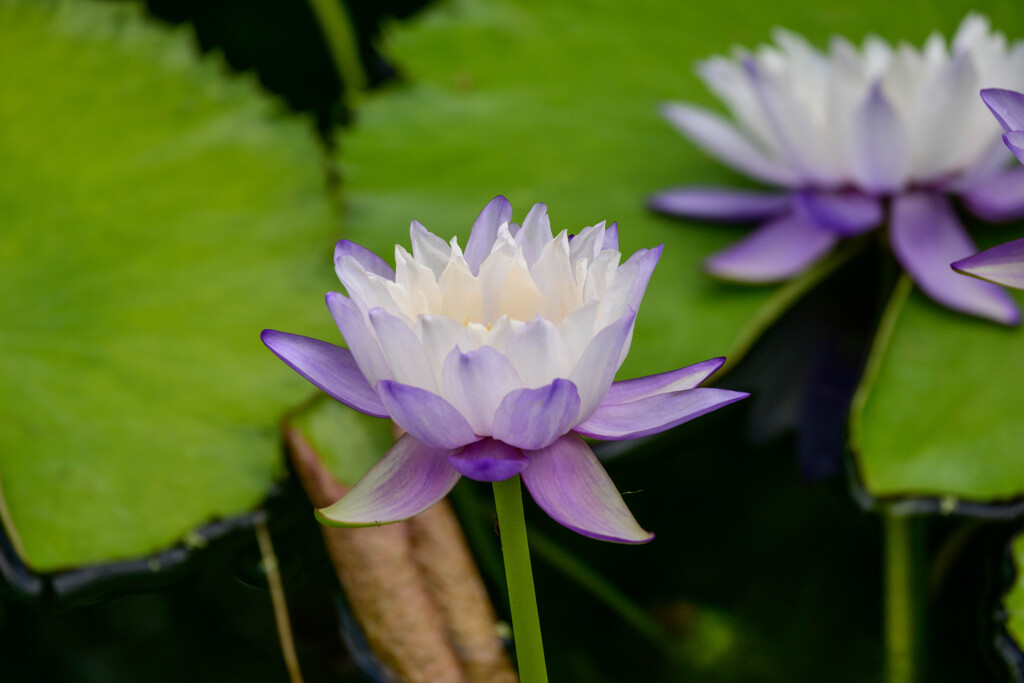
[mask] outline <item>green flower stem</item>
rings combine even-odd
[[[348,105],[354,104],[355,94],[366,88],[366,76],[363,70],[352,23],[341,0],[308,0],[311,6],[323,33],[338,75],[343,82],[344,96]]]
[[[921,661],[921,627],[923,623],[924,593],[922,583],[923,560],[920,546],[919,519],[906,515],[900,515],[889,509],[884,512],[885,546],[885,584],[886,600],[885,625],[887,676],[888,683],[915,683],[920,677],[919,665]]]
[[[507,581],[514,637],[521,683],[546,683],[547,676],[527,538],[521,493],[520,475],[516,475],[508,480],[493,483],[493,487]]]

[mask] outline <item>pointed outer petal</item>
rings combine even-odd
[[[516,243],[522,247],[524,257],[528,265],[532,266],[537,260],[546,244],[552,241],[552,233],[546,205],[542,203],[537,203],[530,210],[523,222],[521,231],[515,233]]]
[[[861,234],[879,226],[885,217],[881,199],[854,191],[822,192],[804,190],[794,194],[795,203],[816,223],[842,237],[851,237]]]
[[[1013,131],[1003,135],[1003,141],[1006,146],[1022,164],[1024,161],[1024,131]]]
[[[953,268],[959,272],[1002,285],[1019,289],[1024,289],[1024,239],[1018,239],[992,248],[952,264]]]
[[[961,195],[964,206],[975,215],[989,222],[1004,222],[1024,218],[1024,168],[1015,168],[1010,171],[969,187]]]
[[[576,386],[569,380],[557,379],[549,385],[533,389],[520,389],[505,396],[494,417],[493,437],[515,447],[530,450],[546,447],[571,429],[575,423],[580,406],[580,397]]]
[[[661,113],[672,125],[707,153],[746,175],[774,185],[791,186],[797,184],[798,179],[794,173],[779,163],[770,159],[744,136],[730,123],[720,116],[695,106],[679,104],[666,104],[661,107]]]
[[[835,234],[822,228],[798,212],[771,221],[759,227],[752,233],[739,242],[709,257],[705,263],[705,269],[714,276],[728,280],[751,283],[762,283],[780,281],[796,275],[829,251],[839,239]]]
[[[654,535],[642,529],[633,517],[615,486],[588,445],[576,434],[568,434],[544,449],[525,453],[531,464],[522,472],[522,481],[537,504],[555,521],[580,534],[600,540],[623,543],[643,543],[652,540]]]
[[[393,379],[393,373],[385,358],[380,345],[362,313],[353,301],[338,292],[329,292],[326,296],[327,306],[357,364],[371,386],[383,379]]]
[[[722,366],[726,359],[722,357],[718,357],[676,370],[649,376],[614,382],[602,400],[601,407],[630,403],[655,395],[696,388]]]
[[[746,222],[759,220],[783,213],[788,209],[790,202],[789,195],[785,194],[706,187],[682,187],[658,193],[649,198],[649,206],[652,210],[671,215],[697,219],[725,222]]]
[[[393,281],[395,277],[395,270],[379,256],[373,252],[351,241],[343,239],[336,244],[334,255],[335,267],[339,269],[344,256],[352,256],[368,273],[372,273],[389,280]]]
[[[416,261],[430,268],[434,272],[435,277],[439,278],[447,265],[451,254],[451,248],[447,242],[430,232],[421,224],[413,219],[410,226],[410,232],[413,256]]]
[[[961,277],[948,266],[952,263],[975,253],[977,249],[960,223],[950,202],[945,196],[921,192],[899,195],[893,201],[890,226],[890,241],[896,258],[926,295],[946,307],[1008,325],[1017,325],[1020,321],[1020,312],[1009,294],[994,284]]]
[[[547,385],[555,378],[568,376],[573,368],[572,352],[554,324],[543,318],[538,317],[532,321],[523,325],[513,332],[506,343],[505,354],[522,379],[522,387],[533,388]]]
[[[651,249],[642,249],[633,254],[624,265],[629,264],[636,264],[637,270],[636,277],[627,299],[627,305],[634,311],[638,310],[654,270],[659,260],[664,248],[663,244]]]
[[[404,321],[380,308],[375,308],[369,312],[370,321],[375,331],[385,358],[396,381],[437,393],[438,389],[437,376],[422,343],[413,330]]]
[[[377,384],[377,392],[393,420],[404,430],[426,445],[440,449],[453,449],[462,447],[479,439],[463,416],[445,399],[426,390],[392,381],[386,380]]]
[[[882,92],[881,84],[876,82],[870,89],[863,103],[857,108],[851,121],[848,156],[852,174],[859,186],[869,192],[887,193],[900,188],[905,184],[909,168],[910,148],[906,131],[898,113]]]
[[[618,229],[617,222],[613,222],[610,226],[607,227],[604,236],[604,240],[602,246],[602,250],[618,250],[619,248]]]
[[[448,456],[448,460],[452,467],[461,474],[477,481],[493,482],[506,480],[522,472],[529,465],[529,460],[522,454],[521,450],[499,441],[487,438],[467,446],[455,454]]]
[[[268,348],[291,368],[320,389],[337,400],[358,411],[377,417],[388,417],[388,411],[361,372],[349,350],[317,339],[268,329],[261,332],[261,339]]]
[[[481,435],[490,434],[495,414],[507,394],[521,388],[523,384],[510,361],[492,347],[484,346],[463,354],[458,348],[453,349],[445,361],[442,373],[443,395],[467,420],[475,433]]]
[[[980,94],[982,99],[995,116],[1005,132],[1020,131],[1024,130],[1024,93],[1004,89],[993,88],[981,90]]]
[[[749,396],[745,393],[713,388],[696,388],[688,390],[657,394],[629,403],[614,405],[602,405],[585,421],[572,430],[586,437],[602,440],[623,440],[656,434]]]
[[[425,510],[446,496],[459,480],[460,475],[447,461],[451,451],[435,449],[417,441],[411,434],[402,436],[347,494],[334,504],[316,511],[317,518],[325,525],[347,527],[372,526],[403,521]]]
[[[512,217],[512,208],[509,202],[505,197],[498,195],[488,203],[478,216],[472,227],[464,254],[466,260],[473,275],[477,275],[481,264],[490,253],[497,236],[498,228],[504,223],[510,222]]]
[[[575,424],[586,420],[600,404],[608,390],[619,367],[623,356],[622,352],[630,338],[636,315],[635,310],[630,310],[627,315],[606,327],[596,334],[583,352],[569,378],[576,386],[581,400],[580,409]]]

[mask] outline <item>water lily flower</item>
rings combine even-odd
[[[895,46],[870,35],[859,48],[842,38],[833,38],[825,54],[798,35],[779,28],[774,34],[775,44],[749,52],[738,48],[733,58],[714,57],[698,65],[698,74],[728,108],[733,120],[689,104],[668,104],[662,110],[668,121],[705,151],[749,177],[778,188],[775,192],[687,186],[655,194],[650,206],[664,213],[702,219],[761,223],[751,235],[706,260],[706,268],[713,276],[758,284],[794,277],[842,242],[885,224],[894,256],[925,294],[946,307],[1009,325],[1020,323],[1020,313],[1009,293],[990,283],[956,276],[948,264],[978,251],[959,220],[951,198],[958,198],[966,210],[987,221],[998,222],[1024,217],[1024,168],[1005,168],[1009,158],[999,141],[998,128],[975,95],[981,87],[1024,87],[1024,43],[1010,43],[982,17],[972,14],[964,19],[948,48],[943,37],[934,33],[920,50],[906,44]]]
[[[294,370],[335,399],[366,414],[390,418],[406,432],[339,502],[318,512],[322,522],[347,526],[375,525],[408,519],[444,498],[461,476],[494,483],[519,475],[536,503],[562,525],[593,538],[626,543],[645,543],[653,536],[639,526],[584,438],[618,441],[657,433],[745,397],[745,393],[698,386],[725,362],[721,357],[670,372],[612,383],[630,345],[636,312],[663,247],[640,250],[621,264],[616,225],[596,224],[571,237],[564,231],[553,237],[545,205],[535,204],[520,226],[513,223],[510,203],[499,195],[486,206],[474,223],[464,252],[455,238],[446,243],[414,220],[411,225],[412,253],[396,245],[394,269],[374,253],[347,240],[337,243],[335,269],[349,296],[329,292],[326,302],[349,348],[302,336],[271,330],[262,332],[263,342]]]
[[[952,264],[955,270],[984,280],[1019,289],[1024,289],[1024,237],[992,248]],[[1003,136],[1003,140],[1008,149],[1024,164],[1024,94],[1014,91],[999,89],[986,89],[981,92],[982,98],[1006,132]]]

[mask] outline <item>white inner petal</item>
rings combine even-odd
[[[366,272],[354,259],[344,259],[338,270],[351,298],[365,314],[378,307],[393,316],[392,325],[400,322],[410,333],[397,335],[393,326],[376,325],[372,328],[398,380],[433,390],[443,387],[443,365],[454,347],[466,352],[487,345],[507,356],[527,387],[539,387],[570,375],[593,336],[627,312],[626,296],[636,278],[633,266],[620,269],[621,253],[605,246],[605,223],[587,227],[571,240],[565,230],[553,237],[545,206],[537,204],[520,227],[501,224],[490,252],[480,265],[478,276],[473,274],[456,240],[446,243],[415,221],[411,227],[412,253],[399,245],[395,250],[395,281]]]
[[[842,38],[833,38],[824,53],[798,35],[784,30],[775,30],[774,43],[749,51],[737,47],[731,58],[715,57],[698,64],[698,73],[712,92],[722,99],[753,147],[763,150],[770,163],[778,164],[808,184],[820,187],[851,185],[873,190],[860,184],[862,159],[849,147],[856,136],[856,114],[876,84],[907,129],[908,141],[899,166],[907,169],[903,184],[926,184],[947,181],[987,161],[987,153],[1002,132],[976,93],[982,88],[1024,89],[1024,44],[993,31],[987,18],[969,13],[950,42],[938,34],[931,35],[919,49],[903,43],[893,46],[878,36],[867,36],[859,47]]]

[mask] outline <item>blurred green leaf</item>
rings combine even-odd
[[[392,421],[362,414],[334,400],[324,396],[303,409],[290,418],[289,424],[299,430],[326,467],[340,483],[352,487],[375,462],[393,445],[395,438]]]
[[[44,571],[149,554],[178,541],[190,530],[213,519],[245,513],[260,502],[283,471],[277,422],[284,410],[310,393],[310,388],[270,354],[258,340],[261,328],[274,327],[330,338],[332,326],[318,294],[332,287],[330,261],[335,229],[324,187],[321,153],[310,122],[286,115],[246,77],[230,76],[220,58],[199,59],[188,31],[173,31],[146,20],[138,7],[126,3],[26,2],[0,3],[0,222],[0,355],[0,468],[7,530],[29,566]]]
[[[903,279],[889,305],[853,413],[852,438],[862,480],[869,494],[878,497],[909,496],[941,497],[948,510],[960,499],[981,502],[1000,502],[1024,495],[1024,465],[1020,459],[1024,442],[1024,332],[950,312],[913,290]],[[1018,302],[1024,305],[1024,296],[1018,295]]]
[[[1016,577],[1011,589],[1004,598],[1003,605],[1005,612],[1005,627],[1016,648],[1024,652],[1024,534],[1015,537],[1011,545],[1011,554]]]

